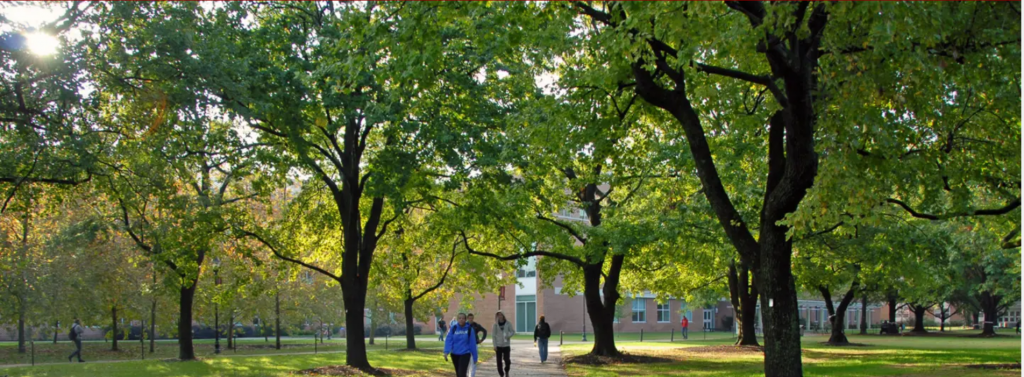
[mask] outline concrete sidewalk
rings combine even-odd
[[[533,342],[513,340],[510,353],[511,365],[509,377],[529,376],[538,377],[565,377],[566,373],[561,365],[561,357],[560,346],[555,342],[549,342],[548,353],[548,358],[545,363],[541,365],[538,348],[533,347]],[[476,377],[498,377],[497,364],[497,356],[484,363],[478,365]]]

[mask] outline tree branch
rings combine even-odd
[[[516,260],[534,256],[543,256],[550,257],[570,262],[580,267],[584,267],[586,265],[583,260],[579,258],[558,253],[536,250],[530,252],[514,254],[506,256],[502,256],[490,253],[477,251],[471,248],[468,243],[468,239],[464,231],[460,231],[463,243],[469,254],[493,258],[495,259],[508,261],[509,260]]]
[[[242,229],[241,231],[244,236],[250,237],[255,239],[264,245],[278,258],[308,268],[331,278],[341,283],[341,279],[337,276],[321,268],[294,258],[289,257],[284,255],[268,241],[256,234],[247,230]]]
[[[536,217],[539,219],[547,221],[552,223],[566,230],[575,238],[585,245],[587,244],[587,239],[583,237],[575,230],[569,225],[547,217],[539,214]]]
[[[433,286],[416,296],[411,299],[415,301],[427,294],[435,290],[441,286],[444,282],[450,271],[453,265],[456,254],[457,247],[459,243],[455,241],[452,248],[452,254],[448,266],[445,271],[440,280]]]
[[[893,198],[886,199],[887,203],[895,204],[901,207],[913,217],[934,220],[940,220],[960,217],[1000,215],[1005,214],[1019,207],[1021,203],[1021,198],[1019,197],[999,208],[974,210],[970,211],[938,215],[917,212],[904,202]]]

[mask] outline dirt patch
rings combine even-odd
[[[342,365],[335,365],[297,371],[292,373],[297,375],[316,376],[411,376],[421,374],[421,372],[409,370],[388,368],[374,368],[364,371],[353,367]],[[454,375],[445,373],[439,376],[449,376]]]
[[[620,364],[661,363],[675,362],[676,360],[671,358],[636,354],[623,352],[620,356],[615,357],[603,356],[596,356],[588,354],[567,357],[563,359],[563,363],[568,364],[575,364],[596,366]]]
[[[681,348],[677,350],[689,353],[708,354],[763,354],[765,349],[761,346],[740,346],[721,345],[717,346],[693,347]]]
[[[827,342],[821,342],[820,345],[834,347],[870,347],[873,345],[858,343],[852,343],[852,342],[844,344],[834,344]]]
[[[986,369],[990,370],[999,369],[1006,369],[1021,370],[1021,363],[1011,363],[1009,364],[978,364],[966,365],[967,368],[976,369]]]

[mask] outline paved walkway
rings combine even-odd
[[[549,342],[548,353],[548,358],[544,364],[540,363],[538,348],[533,348],[533,343],[528,341],[519,341],[513,340],[510,357],[511,361],[511,367],[509,377],[529,376],[534,377],[565,377],[566,373],[561,365],[561,355],[560,348],[557,342]],[[478,377],[498,377],[496,356],[484,363],[479,364],[476,375]]]

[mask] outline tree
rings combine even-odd
[[[897,88],[917,80],[908,70],[920,68],[921,58],[951,52],[953,35],[973,35],[938,32],[939,39],[894,41],[890,30],[908,17],[925,20],[954,19],[959,27],[986,29],[999,22],[973,24],[973,17],[952,5],[927,8],[927,12],[900,5],[885,5],[881,9],[850,4],[727,2],[734,16],[720,17],[721,9],[713,5],[667,5],[663,8],[613,3],[601,10],[580,2],[574,4],[610,41],[621,53],[608,54],[625,60],[613,61],[611,72],[622,72],[627,65],[636,81],[635,90],[647,102],[666,111],[683,129],[707,197],[724,230],[742,258],[750,261],[760,288],[766,326],[766,375],[801,375],[795,288],[790,268],[792,249],[790,228],[799,233],[816,232],[804,219],[828,203],[816,195],[808,201],[808,190],[815,184],[819,169],[819,150],[832,150],[833,136],[864,128],[850,121],[860,113],[884,114],[885,102],[863,100],[885,96],[885,90],[877,90],[877,82],[896,83]],[[734,121],[727,130],[709,130],[707,125],[715,110],[737,106],[738,96],[720,96],[722,91],[737,93],[752,85],[769,93],[775,104],[768,105],[767,137],[768,171],[757,239],[751,233],[721,180],[719,166],[708,141],[744,131]],[[1019,52],[1019,38],[1004,44],[1000,31],[996,37],[973,43],[977,54],[993,60],[1015,48]],[[886,77],[859,77],[856,50],[878,53],[887,59],[874,59],[871,66],[890,74]],[[1003,19],[1000,6],[982,6],[974,13],[994,22]],[[837,196],[849,194],[849,186],[830,191],[844,181],[828,179],[820,190]],[[897,120],[874,116],[871,125],[893,123]],[[825,165],[828,177],[845,164]],[[935,80],[931,90],[947,90],[942,80]],[[871,97],[849,95],[866,93],[883,92]],[[932,27],[943,30],[945,23],[932,23]],[[915,45],[935,46],[931,49],[915,49]],[[909,144],[894,139],[894,145],[903,146]],[[851,174],[862,174],[860,170],[846,169]],[[929,66],[929,74],[939,70]],[[750,24],[746,30],[739,21]]]
[[[436,298],[450,298],[455,286],[449,278],[455,265],[460,245],[454,234],[438,234],[436,228],[429,220],[430,215],[424,210],[415,210],[410,214],[405,216],[401,222],[396,224],[398,228],[392,235],[381,241],[386,252],[378,259],[379,263],[375,269],[378,275],[382,277],[382,290],[377,293],[401,299],[405,323],[407,349],[416,349],[413,321],[416,317],[425,318],[430,316],[430,309],[438,306],[439,302]],[[426,297],[433,298],[417,313],[414,307],[417,301]],[[461,279],[468,282],[472,279]]]
[[[70,30],[80,25],[95,3],[72,2],[58,19],[41,27],[37,32],[60,39],[61,45],[58,51],[51,55],[35,55],[30,51],[27,39],[21,32],[26,26],[12,23],[6,18],[0,21],[5,27],[4,43],[0,48],[0,59],[9,63],[0,68],[0,154],[0,187],[3,191],[0,213],[5,212],[19,190],[38,185],[71,187],[90,181],[94,174],[102,169],[96,158],[103,154],[107,145],[106,130],[96,122],[96,112],[87,105],[92,98],[85,89],[92,77],[87,62],[87,52],[82,41],[72,41],[68,36]]]
[[[392,222],[402,213],[407,202],[419,200],[412,189],[433,183],[425,178],[438,173],[430,170],[449,164],[461,178],[469,175],[462,162],[472,158],[474,146],[469,141],[483,138],[484,127],[458,113],[464,109],[444,105],[451,101],[462,101],[474,110],[481,109],[474,102],[497,107],[478,96],[463,96],[477,86],[471,76],[500,49],[510,46],[507,41],[473,40],[476,31],[506,24],[488,6],[443,7],[421,4],[326,4],[304,3],[229,7],[214,14],[222,20],[217,36],[231,41],[230,50],[202,49],[203,59],[224,62],[223,80],[211,81],[211,91],[221,98],[223,106],[258,133],[261,139],[309,174],[334,203],[334,214],[318,226],[338,234],[332,258],[340,259],[341,269],[332,271],[281,253],[277,257],[305,266],[339,282],[348,313],[361,313],[364,307],[374,257],[380,239],[387,233]],[[362,315],[346,315],[347,341],[346,364],[369,369],[363,342]],[[434,116],[423,111],[441,109]],[[321,43],[343,39],[345,43]],[[512,4],[498,8],[522,7]],[[254,22],[242,21],[251,15]],[[457,187],[457,179],[448,182]]]

